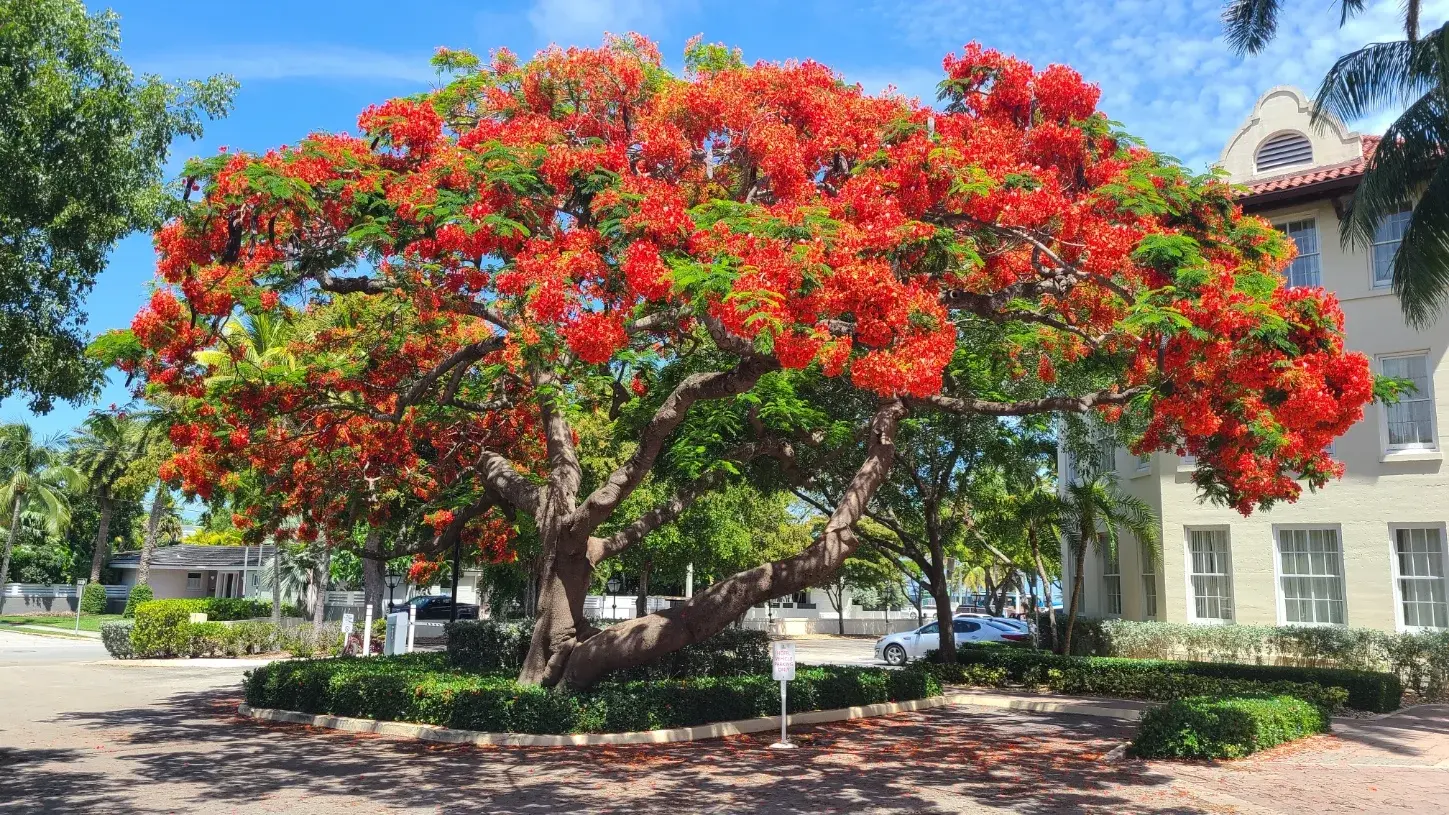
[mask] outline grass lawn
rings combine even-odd
[[[76,623],[74,614],[65,615],[12,615],[0,616],[0,626],[9,627],[24,625],[46,626],[64,630],[74,630]],[[80,630],[98,632],[102,623],[123,619],[120,614],[81,614]]]

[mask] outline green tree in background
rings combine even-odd
[[[1332,117],[1347,121],[1359,120],[1382,110],[1404,110],[1384,132],[1351,199],[1340,232],[1342,244],[1367,249],[1392,216],[1412,211],[1392,264],[1393,287],[1410,322],[1421,328],[1432,322],[1449,298],[1449,166],[1442,160],[1449,145],[1449,22],[1421,37],[1420,32],[1420,0],[1402,1],[1405,39],[1372,43],[1339,58],[1327,73],[1316,94],[1311,115],[1317,125]],[[1231,0],[1224,14],[1227,40],[1237,53],[1259,53],[1274,37],[1283,0]],[[1367,0],[1338,0],[1341,23],[1363,10]]]
[[[0,159],[0,323],[0,398],[27,392],[32,410],[46,412],[57,398],[76,402],[92,394],[101,368],[86,359],[83,302],[117,240],[133,232],[153,229],[176,210],[177,199],[162,186],[164,167],[174,138],[201,136],[203,119],[226,115],[236,83],[224,76],[172,85],[154,76],[136,77],[120,58],[118,17],[109,11],[89,15],[80,0],[0,0]]]
[[[1072,580],[1062,652],[1070,655],[1074,627],[1084,583],[1083,574],[1086,552],[1090,548],[1109,559],[1116,559],[1121,533],[1126,532],[1134,537],[1144,551],[1144,556],[1156,561],[1160,558],[1159,522],[1151,507],[1144,501],[1121,491],[1114,473],[1088,473],[1066,485],[1061,508],[1064,516],[1057,522],[1063,530],[1072,558]]]
[[[64,462],[57,446],[51,441],[36,443],[30,426],[20,423],[0,426],[0,506],[9,510],[3,554],[0,558],[0,588],[7,582],[12,551],[20,536],[22,514],[31,514],[48,534],[59,535],[69,526],[71,519],[69,493],[85,484],[83,477]]]
[[[146,426],[132,414],[120,410],[93,413],[85,419],[80,429],[67,439],[67,456],[74,468],[84,476],[100,511],[93,551],[89,578],[92,583],[99,582],[101,571],[108,557],[111,543],[110,531],[113,512],[116,502],[140,499],[140,493],[125,488],[132,483],[126,479],[134,464],[144,456],[147,440]]]

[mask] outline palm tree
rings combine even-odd
[[[90,575],[91,582],[99,582],[101,570],[109,553],[109,527],[113,511],[117,484],[125,476],[144,449],[144,425],[126,411],[94,412],[83,422],[81,430],[68,439],[68,456],[75,469],[84,475],[97,502],[100,515],[94,546]]]
[[[1057,493],[1050,481],[1036,475],[1020,492],[1014,494],[1016,517],[1025,530],[1033,566],[1043,590],[1050,594],[1051,579],[1043,552],[1043,542],[1062,540],[1062,525],[1068,510],[1067,502]],[[1048,640],[1054,648],[1058,640],[1058,635],[1054,609],[1048,595]],[[1037,598],[1032,597],[1032,612],[1034,617]]]
[[[143,547],[138,568],[137,585],[148,583],[151,563],[160,540],[164,538],[174,542],[179,540],[181,532],[180,517],[172,491],[163,483],[158,480],[149,510]]]
[[[1443,159],[1449,139],[1449,22],[1421,38],[1419,30],[1420,0],[1403,2],[1405,40],[1369,44],[1338,59],[1323,79],[1313,102],[1312,119],[1319,126],[1331,119],[1355,120],[1381,110],[1403,107],[1405,111],[1389,126],[1367,163],[1363,177],[1348,206],[1340,233],[1343,246],[1370,247],[1382,224],[1405,210],[1412,212],[1391,266],[1393,286],[1409,323],[1421,328],[1431,322],[1449,297],[1449,169]],[[1281,0],[1233,0],[1224,14],[1229,44],[1239,53],[1257,53],[1273,38]],[[1339,0],[1341,23],[1363,9],[1366,0]]]
[[[300,369],[299,360],[288,350],[288,342],[295,333],[294,326],[283,318],[266,313],[257,313],[229,319],[222,329],[217,347],[197,352],[194,359],[210,368],[207,383],[208,387],[225,386],[253,380],[264,374],[293,373]],[[242,354],[236,358],[230,351],[234,348],[241,348]]]
[[[0,588],[6,583],[13,547],[19,536],[22,512],[31,515],[48,534],[59,535],[70,525],[69,493],[84,486],[83,476],[65,464],[55,443],[49,439],[36,445],[31,427],[22,423],[0,426],[0,506],[9,508],[9,522],[3,554],[0,558]]]
[[[1063,526],[1073,559],[1073,583],[1061,653],[1070,654],[1073,631],[1083,587],[1083,573],[1086,552],[1089,547],[1108,558],[1116,558],[1121,531],[1127,531],[1137,540],[1145,556],[1154,561],[1160,558],[1158,520],[1148,503],[1120,491],[1114,474],[1108,472],[1087,475],[1067,485],[1063,499]]]
[[[277,540],[274,549],[274,557],[261,569],[259,581],[272,587],[274,601],[274,617],[279,615],[282,602],[302,600],[313,580],[315,564],[313,554],[309,547]]]

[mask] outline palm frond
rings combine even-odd
[[[1449,169],[1441,165],[1433,174],[1410,218],[1393,263],[1393,287],[1399,298],[1406,317],[1412,325],[1422,328],[1431,324],[1449,300]]]
[[[1338,59],[1324,77],[1315,96],[1311,113],[1311,121],[1321,128],[1332,117],[1347,121],[1358,119],[1382,110],[1402,107],[1432,88],[1437,82],[1437,56],[1426,40],[1416,45],[1405,40],[1369,44]]]
[[[1276,34],[1277,19],[1281,6],[1281,0],[1230,0],[1224,10],[1222,17],[1225,29],[1225,36],[1229,46],[1234,53],[1239,55],[1259,53]]]

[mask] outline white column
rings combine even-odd
[[[691,598],[693,593],[694,573],[694,567],[692,562],[687,565],[685,586],[684,591],[684,595],[686,599]]]

